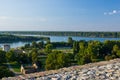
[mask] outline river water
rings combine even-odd
[[[67,42],[68,41],[68,37],[70,36],[51,36],[37,35],[18,35],[21,36],[39,36],[50,37],[50,41],[53,42]],[[71,36],[73,40],[78,40],[76,41],[83,40],[87,40],[85,41],[93,40],[97,40],[102,42],[106,40],[120,40],[120,38],[95,38],[85,37]],[[0,43],[1,48],[4,44],[8,44],[12,47],[10,48],[15,48],[23,46],[28,43],[32,43],[30,42],[16,42],[12,43]]]

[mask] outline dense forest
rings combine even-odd
[[[6,42],[12,42],[25,41],[32,41],[45,40],[49,40],[49,38],[45,37],[39,37],[25,36],[18,36],[5,34],[0,34],[0,41],[1,43]]]
[[[105,38],[103,37],[116,38],[120,38],[120,32],[81,32],[67,31],[3,31],[5,32],[0,32],[0,33],[4,33],[15,34],[30,34],[43,35],[57,36],[74,36],[87,37],[101,37]]]

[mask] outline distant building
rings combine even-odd
[[[3,51],[8,52],[10,49],[10,45],[3,45]]]

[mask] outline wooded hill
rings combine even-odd
[[[26,36],[18,36],[5,34],[0,34],[0,42],[12,42],[25,41],[29,41],[27,42],[32,41],[44,40],[48,40],[50,38],[46,37],[40,37]]]
[[[103,37],[112,38],[120,38],[120,32],[81,32],[67,31],[1,31],[0,33],[4,33],[13,34],[28,34],[41,35],[55,36],[74,36],[87,37],[101,37],[105,38]]]

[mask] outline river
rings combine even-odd
[[[69,36],[52,36],[38,35],[18,35],[21,36],[41,36],[50,37],[51,42],[67,42]],[[85,41],[93,40],[97,40],[102,42],[106,40],[120,40],[120,38],[95,38],[85,37],[71,36],[73,40],[78,40],[76,41],[83,40],[87,40]],[[23,46],[28,43],[32,43],[30,42],[16,42],[12,43],[0,43],[1,48],[4,44],[8,44],[12,47],[10,48],[15,48]]]

